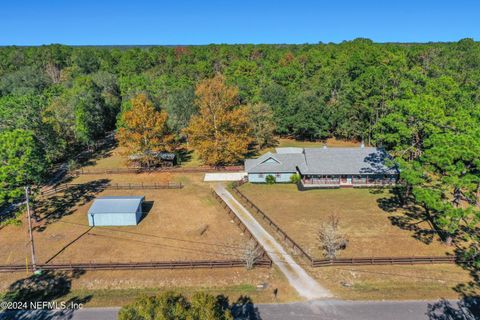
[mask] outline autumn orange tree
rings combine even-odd
[[[221,166],[236,163],[244,157],[253,141],[252,136],[247,109],[243,106],[239,106],[238,91],[236,87],[227,86],[224,77],[217,74],[214,78],[201,81],[197,86],[195,91],[196,99],[196,103],[199,108],[199,114],[192,117],[188,126],[185,130],[189,143],[198,153],[200,158],[205,164],[215,166]]]
[[[164,111],[157,111],[152,102],[147,98],[145,94],[140,94],[132,99],[130,109],[121,115],[121,119],[122,127],[118,129],[117,138],[120,145],[126,149],[125,154],[132,155],[139,155],[141,163],[150,167],[154,163],[155,159],[151,152],[161,152],[166,151],[170,152],[174,150],[174,137],[170,132],[167,125],[168,114]]]

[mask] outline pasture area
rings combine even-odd
[[[394,224],[401,222],[404,212],[385,212],[378,204],[390,197],[388,191],[363,189],[322,189],[303,191],[298,191],[296,186],[292,184],[263,185],[259,184],[244,184],[239,189],[243,193],[264,212],[311,256],[315,258],[324,258],[317,235],[321,225],[328,220],[330,215],[334,215],[339,218],[339,229],[349,239],[346,249],[339,252],[338,257],[384,257],[393,256],[397,257],[420,256],[440,256],[452,251],[452,247],[445,246],[434,237],[419,237],[414,232]],[[426,231],[429,227],[425,223],[414,226],[418,228],[423,227]]]
[[[310,148],[314,148],[323,147],[325,144],[329,147],[359,147],[362,142],[346,140],[341,140],[334,138],[329,138],[324,141],[307,141],[297,140],[289,138],[278,138],[277,141],[278,142],[276,147],[295,147]],[[273,149],[269,151],[273,151]]]
[[[315,268],[309,268],[309,273],[332,292],[338,298],[352,300],[433,300],[444,298],[449,299],[458,299],[459,293],[465,288],[466,293],[470,288],[469,283],[472,279],[467,271],[456,265],[450,264],[441,264],[437,265],[416,265],[350,266]]]
[[[82,166],[82,169],[86,170],[119,169],[129,168],[124,148],[118,146],[113,148],[100,152]],[[276,146],[263,149],[258,152],[258,156],[269,151],[274,152],[275,147],[306,147],[310,148],[321,147],[325,144],[330,147],[358,147],[361,142],[339,140],[332,138],[327,139],[325,142],[315,141],[301,141],[289,138],[278,138]],[[194,150],[188,149],[185,145],[185,147],[180,165],[182,167],[189,168],[202,166],[202,162],[199,158],[198,153]]]
[[[99,262],[137,262],[183,260],[225,260],[241,258],[248,239],[232,221],[212,196],[210,186],[202,182],[203,175],[195,174],[145,173],[107,176],[97,175],[86,175],[80,176],[68,182],[81,185],[39,200],[34,207],[39,219],[34,224],[34,235],[38,263]],[[99,196],[118,196],[121,195],[145,196],[144,217],[137,226],[115,227],[88,227],[87,212],[94,199]],[[25,219],[21,226],[7,226],[0,231],[0,264],[24,264],[29,253],[27,224]],[[106,183],[162,183],[169,181],[181,181],[185,187],[181,189],[135,190],[113,190],[105,189]]]
[[[234,302],[242,296],[248,296],[256,303],[289,302],[298,300],[299,298],[295,291],[277,268],[256,268],[250,271],[243,268],[229,268],[225,269],[208,269],[156,270],[119,270],[76,272],[58,272],[46,280],[33,286],[27,286],[32,297],[49,295],[54,296],[60,301],[77,300],[83,301],[87,307],[98,307],[121,306],[131,302],[140,295],[155,295],[162,291],[173,290],[189,296],[199,291],[207,292],[215,295],[222,294],[229,298],[230,302]],[[10,292],[13,285],[23,284],[27,285],[30,276],[22,272],[14,273],[0,273],[0,294]],[[278,288],[277,300],[273,294],[273,288]],[[258,285],[263,285],[261,289],[257,288]],[[59,288],[58,283],[64,286]]]
[[[361,189],[331,189],[298,191],[295,185],[288,184],[264,185],[246,183],[239,190],[262,210],[312,257],[320,259],[324,257],[317,238],[317,233],[321,224],[333,214],[340,218],[340,229],[347,237],[349,241],[345,250],[339,252],[338,257],[407,256],[440,256],[452,252],[454,248],[443,245],[436,239],[425,233],[430,227],[425,224],[414,225],[417,231],[407,230],[408,225],[399,226],[405,216],[403,212],[384,211],[381,207],[384,199],[389,199],[390,195],[388,191]],[[352,300],[392,300],[458,298],[459,292],[471,290],[469,284],[472,279],[468,271],[455,264],[421,265],[332,266],[312,268],[304,260],[300,258],[296,260],[316,279],[333,293],[336,298]],[[256,214],[257,220],[261,223],[273,234],[273,230]]]
[[[117,169],[133,168],[128,164],[128,156],[125,148],[119,146],[115,146],[115,147],[100,151],[93,156],[89,160],[82,164],[82,169],[87,171],[90,170]],[[190,150],[186,148],[181,152],[182,154],[179,165],[186,168],[197,167],[202,166],[202,162],[198,157],[198,155],[194,150]]]

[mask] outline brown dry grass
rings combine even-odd
[[[325,144],[329,147],[358,147],[360,144],[360,142],[347,140],[339,140],[334,138],[330,138],[324,141],[305,141],[297,140],[289,138],[277,138],[278,144],[274,147],[269,147],[264,149],[259,152],[259,155],[263,154],[269,151],[274,152],[276,147],[290,147],[313,148],[319,148],[324,146]]]
[[[36,225],[45,229],[34,233],[39,261],[43,262],[60,252],[51,262],[82,261],[135,261],[201,259],[231,259],[239,256],[247,239],[232,222],[210,193],[210,186],[202,182],[203,174],[147,173],[143,174],[105,175],[85,175],[74,178],[70,183],[87,184],[104,179],[114,183],[158,183],[171,181],[182,182],[186,188],[179,190],[104,190],[95,195],[145,194],[147,201],[154,201],[153,207],[146,218],[136,227],[98,227],[88,230],[86,213],[91,203],[86,193],[73,208],[65,207],[64,216],[55,216]],[[222,269],[107,271],[89,271],[72,281],[72,291],[65,299],[75,296],[93,296],[88,306],[116,306],[128,303],[141,294],[154,294],[164,290],[175,290],[188,295],[200,290],[218,294],[226,294],[233,302],[241,295],[248,295],[256,302],[274,302],[272,288],[279,288],[278,301],[293,301],[299,298],[281,273],[275,268],[270,269],[258,268],[248,271],[243,268]],[[27,243],[28,234],[25,223],[21,226],[9,226],[1,230],[0,263],[24,263],[30,252]],[[0,273],[0,292],[5,292],[13,281],[27,277],[26,272]],[[48,203],[50,212],[62,202],[63,194]],[[264,290],[257,290],[256,285],[265,283],[269,286]],[[209,228],[202,236],[200,232],[207,224]]]
[[[322,222],[327,221],[329,216],[335,214],[340,220],[340,229],[348,237],[349,241],[346,250],[340,252],[338,257],[406,256],[444,255],[452,251],[451,247],[444,246],[437,240],[427,244],[413,237],[412,232],[404,230],[392,224],[390,217],[402,214],[400,213],[388,213],[379,208],[377,200],[388,195],[384,193],[379,194],[366,189],[338,189],[298,191],[295,185],[264,185],[246,184],[239,189],[260,208],[311,255],[318,258],[322,258],[322,252],[317,239],[317,233]]]
[[[128,168],[127,159],[125,155],[125,149],[121,147],[116,147],[97,157],[90,160],[87,164],[83,166],[83,170],[102,169]],[[330,147],[358,147],[361,143],[356,141],[340,140],[334,138],[330,138],[323,142],[317,141],[303,141],[287,138],[279,138],[277,147],[321,147],[325,144]],[[195,167],[202,166],[202,162],[199,158],[195,150],[189,150],[189,158],[181,163],[181,167]],[[268,151],[273,151],[275,148],[266,148],[258,153],[262,154]]]
[[[88,163],[82,167],[86,170],[97,169],[101,169],[124,168],[128,168],[127,159],[128,158],[124,155],[125,149],[121,147],[117,147],[109,150],[95,158],[94,158],[87,162]]]
[[[401,266],[352,266],[338,267],[310,268],[309,272],[320,282],[339,298],[353,300],[410,300],[414,299],[427,300],[444,298],[457,299],[459,294],[455,290],[456,286],[471,280],[467,271],[455,265],[403,265]]]
[[[102,169],[128,168],[130,167],[127,160],[127,156],[125,154],[125,148],[118,146],[114,148],[105,152],[91,159],[85,164],[81,168],[85,170]],[[183,167],[195,167],[202,166],[202,163],[197,154],[194,150],[187,151],[188,155],[187,159],[183,159],[181,165]]]
[[[149,261],[232,259],[240,257],[247,238],[230,219],[211,195],[209,185],[201,183],[201,175],[185,175],[173,177],[169,174],[112,175],[108,178],[116,182],[138,182],[143,181],[149,183],[170,180],[182,181],[185,185],[184,189],[162,190],[103,190],[93,196],[118,195],[144,195],[147,201],[153,201],[153,206],[147,215],[137,226],[89,228],[86,214],[92,202],[84,193],[68,197],[63,194],[58,194],[48,199],[43,205],[43,209],[38,206],[36,211],[42,215],[42,221],[35,225],[37,229],[34,233],[38,262],[50,261],[54,263],[70,262]],[[25,263],[25,259],[29,252],[26,246],[27,235],[26,222],[21,226],[8,226],[1,230],[0,247],[0,263]],[[92,180],[100,180],[107,177],[88,175],[79,177],[73,183],[86,183]]]
[[[241,295],[246,295],[252,298],[255,303],[261,303],[274,302],[273,289],[278,288],[278,301],[283,302],[299,300],[298,296],[280,272],[275,268],[270,269],[258,268],[248,271],[243,268],[232,268],[230,269],[161,270],[111,271],[91,271],[71,280],[71,293],[61,299],[66,300],[74,296],[85,296],[92,295],[92,300],[86,305],[90,307],[101,306],[120,306],[130,302],[142,293],[152,295],[165,290],[174,290],[189,295],[197,291],[205,291],[215,294],[226,294],[232,303]],[[8,286],[16,280],[24,278],[27,274],[20,272],[10,274],[0,273],[0,292],[8,291]],[[267,284],[266,289],[258,291],[256,287],[260,284]]]

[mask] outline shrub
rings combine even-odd
[[[296,173],[294,174],[290,177],[291,184],[292,183],[296,184],[299,183],[301,181],[301,177],[300,174]]]
[[[269,184],[275,184],[276,182],[276,178],[272,175],[267,175],[265,181],[266,179],[266,183]]]
[[[200,292],[193,295],[191,302],[181,294],[170,292],[165,292],[156,296],[143,296],[138,298],[132,303],[123,307],[119,313],[119,320],[154,320],[158,319],[171,320],[183,319],[196,320],[230,320],[232,318],[228,302],[224,297],[220,296],[216,297],[207,293]]]
[[[70,159],[68,162],[67,166],[69,171],[73,171],[78,169],[80,168],[80,164],[74,159]]]

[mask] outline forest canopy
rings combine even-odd
[[[459,201],[478,203],[478,151],[480,112],[480,44],[468,38],[452,43],[404,44],[379,44],[367,39],[357,39],[337,44],[165,46],[139,47],[74,47],[59,45],[32,47],[0,47],[0,134],[8,139],[0,140],[0,150],[26,147],[30,150],[16,150],[0,155],[5,167],[17,165],[9,162],[13,153],[21,154],[25,162],[41,163],[46,168],[35,168],[34,177],[18,177],[13,186],[11,180],[0,181],[0,188],[17,188],[31,181],[36,181],[49,165],[63,161],[76,152],[92,145],[107,132],[122,127],[134,100],[144,96],[147,105],[166,118],[164,130],[178,143],[185,142],[189,134],[207,132],[199,125],[204,109],[199,89],[204,81],[221,76],[226,86],[236,91],[232,112],[240,112],[250,126],[247,140],[258,147],[266,146],[274,140],[274,134],[307,140],[320,140],[330,137],[359,140],[386,148],[403,165],[402,178],[408,186],[407,193],[416,197],[433,211],[458,211]],[[459,222],[439,219],[438,223],[455,230]],[[229,164],[229,159],[213,159],[205,163]],[[231,160],[236,162],[245,151],[243,146]],[[210,150],[199,139],[191,145]],[[451,207],[445,207],[445,198],[454,200]]]

